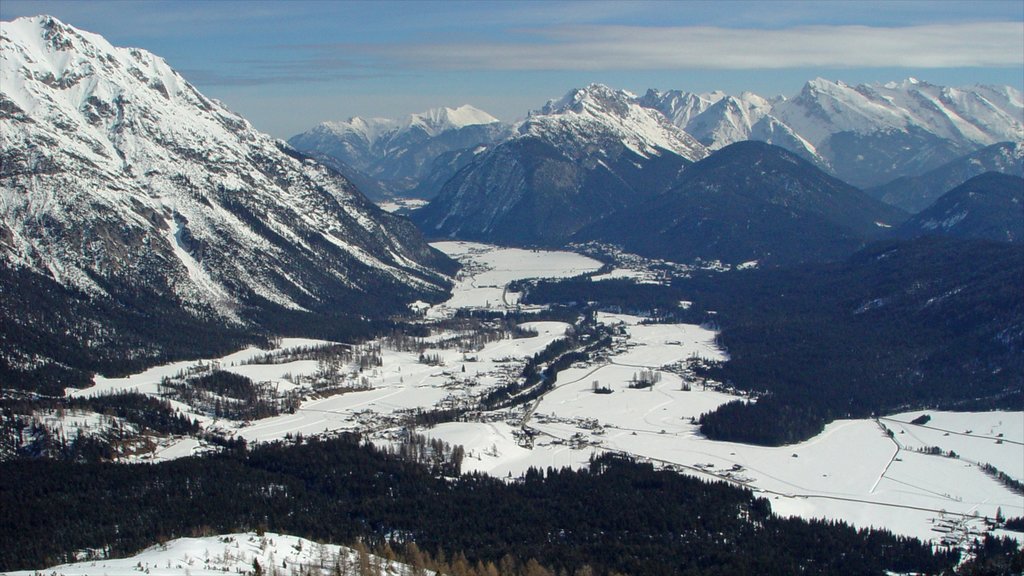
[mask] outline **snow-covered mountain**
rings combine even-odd
[[[731,143],[749,139],[753,126],[770,112],[771,106],[769,101],[753,93],[745,92],[738,97],[725,96],[686,123],[686,131],[711,149],[718,149]]]
[[[798,97],[780,102],[772,108],[774,114],[815,145],[821,145],[834,134],[842,132],[867,133],[888,130],[922,129],[938,137],[955,142],[990,144],[1000,141],[1021,139],[1024,135],[1024,123],[1021,119],[1022,97],[1019,91],[1009,87],[976,86],[971,88],[954,88],[934,85],[911,78],[898,82],[853,86],[837,81],[830,81],[819,78],[806,83]]]
[[[483,111],[468,105],[456,108],[442,107],[411,115],[403,119],[353,117],[345,121],[328,121],[289,139],[289,143],[297,149],[318,159],[348,176],[372,197],[379,199],[395,195],[431,197],[437,190],[420,186],[428,179],[437,180],[436,171],[445,172],[446,162],[434,163],[438,158],[454,152],[488,145],[510,136],[510,127]]]
[[[653,113],[638,104],[635,96],[626,91],[616,90],[600,84],[592,84],[585,88],[572,90],[560,99],[549,101],[539,112],[533,113],[518,127],[518,135],[538,137],[556,143],[573,157],[579,159],[612,159],[623,150],[606,149],[595,145],[594,139],[618,144],[644,158],[660,155],[664,151],[672,152],[693,162],[707,156],[707,150],[689,134],[676,128],[661,115]]]
[[[651,196],[672,181],[682,167],[707,155],[707,149],[656,111],[639,105],[631,93],[596,84],[572,91],[532,113],[518,126],[516,136],[477,155],[470,163],[445,184],[435,201],[412,216],[427,234],[518,243],[556,243],[608,213]]]
[[[678,92],[659,93],[651,90],[639,102],[656,109],[713,150],[744,139],[760,140],[785,147],[857,186],[874,186],[901,176],[917,175],[977,149],[1001,141],[1024,141],[1024,99],[1019,91],[1010,87],[979,86],[960,88],[937,86],[911,78],[900,82],[854,86],[818,78],[807,82],[801,92],[793,98],[766,99],[746,91],[737,98],[716,93],[701,95]]]
[[[649,89],[638,101],[642,106],[659,110],[674,124],[679,127],[684,128],[698,116],[720,100],[726,97],[725,92],[717,91],[701,94],[697,94],[676,90],[672,90],[664,92],[654,89]]]
[[[425,244],[411,223],[378,210],[343,177],[253,128],[246,120],[203,95],[158,57],[140,49],[116,48],[100,36],[73,28],[47,15],[4,22],[0,35],[0,254],[5,289],[3,360],[8,366],[33,367],[41,359],[10,341],[13,334],[29,335],[64,330],[89,350],[103,349],[124,336],[120,329],[104,326],[104,317],[41,321],[37,309],[13,310],[14,293],[25,299],[44,297],[29,285],[67,292],[85,309],[102,304],[124,314],[105,313],[137,329],[156,307],[187,324],[190,317],[220,325],[278,327],[311,312],[365,317],[418,297],[438,297],[447,290],[448,278],[436,270],[451,266],[448,260]],[[159,333],[135,339],[138,350],[124,353],[123,358],[160,356],[164,350]]]

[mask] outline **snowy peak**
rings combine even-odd
[[[668,121],[666,117],[658,112],[640,105],[635,95],[623,90],[615,90],[600,84],[592,84],[584,88],[571,90],[561,99],[548,102],[541,110],[531,113],[519,128],[520,135],[537,137],[555,144],[575,158],[580,158],[618,154],[611,149],[623,146],[644,158],[661,155],[660,150],[666,150],[693,162],[707,156],[707,150],[691,136]]]
[[[382,135],[397,129],[400,125],[396,120],[385,118],[373,118],[351,117],[346,121],[328,121],[320,124],[313,130],[321,130],[338,136],[345,135],[354,135],[371,145],[379,140]]]
[[[715,150],[736,142],[750,139],[753,126],[770,112],[771,106],[767,100],[749,92],[744,92],[740,97],[726,96],[720,99],[690,121],[685,130],[711,149]]]
[[[675,125],[685,130],[686,126],[697,116],[727,95],[723,92],[718,91],[702,94],[698,94],[676,90],[665,92],[649,89],[647,93],[638,100],[639,104],[645,107],[659,110]]]
[[[0,263],[117,306],[137,293],[146,293],[169,314],[239,325],[261,324],[269,308],[316,314],[329,309],[339,312],[359,302],[352,294],[388,287],[395,299],[442,292],[448,281],[432,268],[445,262],[407,222],[380,213],[344,178],[256,130],[245,120],[199,92],[159,58],[143,50],[113,47],[105,39],[44,16],[5,22],[0,30]],[[76,338],[77,323],[59,337]],[[151,342],[147,354],[159,349],[164,342]],[[351,308],[348,313],[365,314],[371,311]]]
[[[470,105],[455,108],[447,107],[436,108],[399,119],[351,117],[346,121],[324,122],[310,130],[289,138],[289,144],[327,164],[355,181],[366,194],[378,200],[395,195],[433,195],[433,180],[447,173],[460,163],[451,159],[451,155],[491,144],[509,136],[510,127],[489,114]]]
[[[422,129],[432,136],[436,135],[447,130],[462,128],[468,126],[498,123],[498,119],[485,112],[467,104],[456,108],[443,107],[435,108],[419,114],[413,114],[408,118],[406,126],[410,128],[415,126]]]
[[[424,229],[438,235],[520,245],[559,244],[567,240],[572,233],[622,207],[643,201],[665,186],[691,162],[707,156],[707,149],[657,111],[641,106],[632,93],[595,84],[571,91],[532,113],[517,127],[517,135],[480,153],[442,186],[437,197],[429,205],[413,214],[413,219]]]
[[[937,86],[912,78],[903,81],[852,87],[842,82],[818,78],[808,82],[798,96],[774,107],[773,113],[814,144],[819,145],[832,134],[845,131],[867,133],[888,130],[919,129],[956,142],[988,145],[1000,141],[1024,139],[1024,112],[1019,91],[1009,87],[994,89],[989,87],[953,88]]]
[[[595,83],[583,88],[570,90],[567,94],[560,99],[550,101],[541,109],[540,113],[548,115],[572,112],[579,114],[586,113],[609,113],[621,115],[625,115],[631,102],[635,99],[635,95],[623,90],[615,90],[604,85]]]
[[[313,132],[332,134],[337,137],[348,137],[355,136],[361,139],[369,146],[376,146],[396,138],[415,128],[420,130],[429,136],[435,136],[448,130],[458,129],[470,126],[500,123],[498,119],[483,111],[469,105],[464,105],[457,108],[443,107],[431,109],[424,112],[411,114],[403,119],[350,117],[348,120],[323,122],[306,134]]]
[[[115,48],[99,35],[79,30],[50,16],[36,16],[5,23],[0,32],[5,48],[5,57],[2,67],[4,96],[26,113],[32,113],[39,105],[40,96],[60,105],[81,108],[97,105],[96,101],[107,102],[132,92],[148,96],[158,96],[168,101],[191,106],[212,107],[212,102],[201,96],[161,58],[141,49]]]

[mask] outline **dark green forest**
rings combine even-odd
[[[701,418],[702,432],[715,439],[774,445],[798,442],[817,434],[831,420],[922,408],[969,410],[1024,408],[1021,377],[1024,367],[1024,248],[1006,243],[929,238],[906,242],[891,241],[875,244],[838,263],[722,273],[695,273],[692,277],[675,279],[670,286],[634,285],[627,281],[592,282],[587,278],[539,282],[528,288],[527,301],[651,313],[658,318],[707,324],[721,330],[718,343],[729,353],[730,361],[707,368],[704,375],[760,397],[757,402],[730,403]],[[680,300],[694,302],[688,310],[677,307]]]
[[[352,543],[358,539],[377,549],[387,544],[397,550],[414,541],[423,550],[463,554],[472,562],[497,562],[506,555],[535,559],[555,572],[590,565],[597,574],[661,575],[706,574],[883,574],[886,570],[927,574],[950,572],[960,554],[878,530],[856,530],[842,523],[779,518],[771,514],[769,501],[724,483],[710,483],[615,456],[599,457],[585,470],[530,470],[521,480],[508,482],[480,475],[437,479],[425,467],[385,454],[353,437],[265,445],[249,450],[243,444],[218,454],[147,465],[81,464],[39,459],[19,459],[0,464],[0,570],[36,568],[67,560],[69,552],[82,548],[106,548],[113,555],[126,555],[157,542],[181,536],[258,529],[289,533],[323,541]],[[1010,541],[994,540],[978,544],[991,550],[982,558],[1009,568],[1024,560]]]

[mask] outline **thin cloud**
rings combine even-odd
[[[225,71],[201,69],[182,69],[178,70],[184,78],[193,84],[204,87],[217,86],[237,87],[326,83],[341,80],[362,80],[388,77],[388,74],[373,72],[347,72],[335,70],[324,70],[296,69],[289,71],[286,66],[276,71],[266,69],[253,71],[249,73],[242,73],[235,71]]]
[[[1024,27],[1018,22],[981,22],[957,24],[935,24],[905,27],[836,26],[808,26],[774,30],[694,27],[577,26],[534,31],[536,41],[527,43],[500,43],[480,42],[427,44],[339,46],[413,67],[448,70],[573,70],[772,69],[816,67],[845,68],[889,67],[932,68],[1021,66],[1024,62]]]

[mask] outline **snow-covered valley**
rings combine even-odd
[[[627,454],[692,475],[745,486],[770,499],[774,510],[782,515],[843,520],[859,527],[878,527],[935,542],[963,543],[988,529],[986,519],[1024,515],[1023,499],[997,480],[992,469],[1020,482],[1024,477],[1024,414],[1017,412],[950,413],[930,411],[887,415],[874,420],[837,420],[816,437],[795,445],[771,447],[712,441],[700,435],[697,417],[739,397],[719,384],[698,379],[686,368],[688,360],[727,360],[727,355],[715,345],[715,332],[696,325],[644,323],[641,317],[601,312],[596,320],[612,335],[609,349],[587,362],[578,362],[558,372],[555,386],[530,403],[492,411],[473,410],[488,393],[517,379],[526,361],[566,335],[571,324],[554,321],[523,322],[514,334],[493,332],[491,338],[471,344],[467,334],[453,329],[434,331],[410,348],[387,338],[357,347],[373,351],[378,361],[363,366],[347,365],[342,380],[359,384],[317,394],[307,381],[324,369],[322,360],[290,360],[285,351],[331,344],[313,340],[283,339],[277,351],[245,350],[217,359],[176,363],[124,378],[97,378],[93,387],[68,393],[87,395],[133,390],[152,395],[161,393],[161,379],[185,372],[208,370],[213,366],[268,384],[279,394],[300,393],[302,400],[296,409],[256,420],[219,419],[178,401],[172,405],[200,422],[204,430],[257,442],[353,431],[385,446],[400,441],[413,415],[431,410],[462,409],[466,416],[434,426],[422,425],[415,431],[465,449],[463,471],[477,470],[501,478],[516,478],[532,467],[584,467],[595,454],[607,451]],[[422,311],[427,324],[450,320],[460,310],[516,311],[519,295],[507,290],[508,283],[524,278],[572,276],[599,270],[601,263],[577,254],[509,249],[463,242],[442,242],[434,245],[465,264],[450,301]],[[158,438],[154,450],[124,458],[131,461],[160,461],[214,449],[192,436]]]

